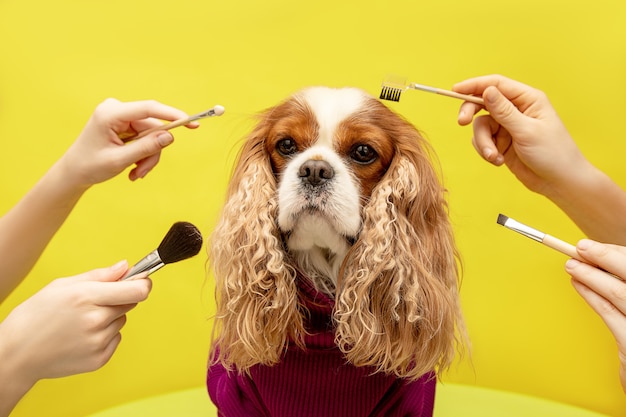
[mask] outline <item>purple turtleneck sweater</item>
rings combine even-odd
[[[436,379],[432,372],[413,382],[380,373],[373,373],[373,367],[356,367],[348,363],[334,341],[334,330],[332,326],[332,312],[334,301],[322,293],[316,291],[306,279],[299,279],[299,286],[303,300],[310,312],[310,319],[306,324],[310,334],[305,337],[306,351],[291,343],[279,364],[272,366],[256,365],[250,369],[250,376],[227,371],[220,363],[208,367],[207,386],[210,397],[217,407],[219,417],[396,417],[431,417],[433,413]]]

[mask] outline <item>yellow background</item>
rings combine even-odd
[[[626,182],[624,119],[626,112],[626,3],[620,0],[572,1],[461,1],[335,0],[195,1],[71,0],[41,1],[1,0],[0,11],[0,213],[8,210],[70,145],[97,104],[108,96],[123,100],[156,99],[194,114],[219,103],[227,108],[223,117],[204,121],[198,131],[175,130],[176,143],[166,150],[156,171],[134,184],[122,176],[89,190],[24,283],[0,308],[0,317],[55,277],[72,275],[124,259],[132,263],[156,247],[172,222],[190,220],[207,236],[214,224],[239,141],[252,126],[251,116],[301,88],[309,85],[358,86],[376,95],[386,73],[404,74],[415,82],[445,88],[471,76],[499,72],[545,90],[586,155],[623,186]],[[471,147],[471,129],[457,126],[458,100],[410,90],[390,106],[411,120],[429,138],[438,153],[450,195],[451,215],[464,262],[463,305],[473,345],[472,357],[456,364],[443,380],[514,391],[565,402],[616,416],[626,416],[626,400],[619,385],[615,342],[603,323],[574,291],[563,268],[566,257],[495,224],[499,212],[573,243],[584,236],[550,201],[523,188],[506,169],[484,164]],[[205,275],[205,251],[192,260],[169,266],[153,276],[154,287],[150,298],[130,314],[121,345],[112,360],[99,372],[40,382],[16,409],[14,416],[80,416],[126,401],[203,384],[213,308],[212,278]]]

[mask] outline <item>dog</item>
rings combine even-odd
[[[435,168],[433,149],[413,125],[370,95],[357,88],[308,87],[260,115],[258,123],[242,146],[228,189],[220,220],[212,233],[209,256],[216,285],[217,310],[207,378],[208,391],[221,416],[432,416],[437,375],[450,365],[462,344],[464,328],[459,298],[460,262],[449,218],[446,191]]]

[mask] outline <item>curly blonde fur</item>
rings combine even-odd
[[[220,357],[224,366],[236,365],[237,369],[246,370],[256,364],[276,364],[289,339],[299,343],[304,333],[302,315],[299,307],[294,268],[287,262],[282,240],[276,224],[277,209],[276,182],[262,147],[263,128],[255,130],[244,147],[227,192],[228,198],[223,210],[221,220],[213,232],[210,259],[216,279],[216,293],[218,297],[218,309],[215,322],[222,328],[216,345],[223,353]]]
[[[454,357],[456,344],[455,325],[462,331],[462,324],[457,285],[458,279],[457,254],[444,200],[444,191],[439,184],[427,157],[417,146],[422,140],[417,136],[407,138],[408,149],[400,149],[384,179],[374,191],[370,201],[363,210],[364,224],[359,239],[348,254],[349,262],[345,262],[341,273],[342,281],[335,310],[335,318],[337,322],[336,342],[354,366],[372,366],[382,372],[392,373],[401,378],[416,379],[434,369],[442,370],[448,367]]]
[[[464,329],[458,293],[459,275],[458,256],[448,215],[444,189],[434,168],[432,153],[427,143],[412,125],[373,98],[359,115],[382,127],[394,146],[393,160],[386,173],[363,202],[361,232],[341,264],[335,296],[334,320],[336,343],[353,366],[370,366],[379,372],[413,380],[433,370],[441,371],[449,366],[464,336]],[[217,313],[212,358],[227,367],[246,373],[253,365],[272,365],[277,363],[291,342],[303,348],[304,326],[306,311],[298,299],[297,274],[299,267],[287,250],[277,223],[277,179],[264,145],[269,129],[279,118],[271,110],[263,114],[261,121],[245,143],[235,167],[220,221],[213,234],[210,255],[217,287]]]

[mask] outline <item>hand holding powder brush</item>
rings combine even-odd
[[[131,268],[121,280],[126,280],[140,278],[144,278],[166,265],[190,258],[196,255],[200,250],[202,246],[203,240],[201,233],[193,224],[186,222],[176,222],[171,227],[157,248],[144,257]],[[144,271],[148,275],[141,275]]]

